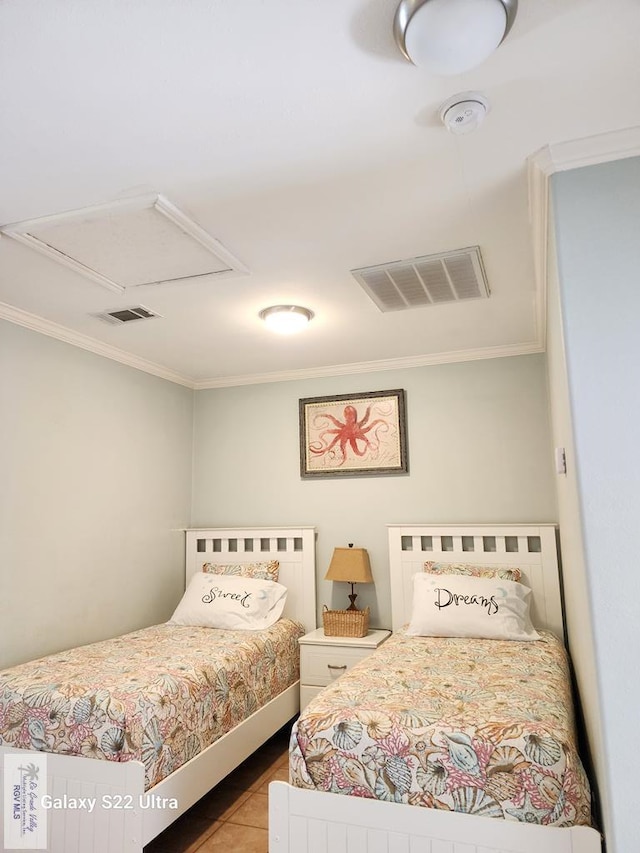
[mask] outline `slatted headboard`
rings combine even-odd
[[[429,561],[519,567],[522,572],[522,581],[532,589],[532,622],[536,628],[551,630],[561,641],[565,639],[555,524],[531,525],[500,525],[476,524],[470,525],[388,525],[393,630],[397,630],[409,622],[411,613],[412,581],[414,573],[422,571],[424,562]]]
[[[315,531],[315,527],[256,527],[252,528],[214,528],[186,530],[185,587],[194,573],[200,572],[204,562],[228,564],[275,560],[279,561],[279,580],[288,590],[284,615],[302,622],[308,632],[316,628]]]

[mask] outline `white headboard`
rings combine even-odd
[[[511,566],[521,568],[523,582],[532,589],[532,620],[535,628],[551,630],[560,640],[565,640],[556,538],[556,526],[551,524],[535,525],[507,524],[475,524],[469,525],[388,525],[393,630],[397,630],[409,622],[411,613],[412,581],[414,573],[422,571],[424,562],[431,561]]]
[[[200,572],[204,562],[227,564],[274,560],[279,560],[279,580],[288,590],[284,615],[302,622],[307,631],[315,630],[316,626],[315,531],[314,527],[256,527],[252,528],[223,528],[187,529],[186,535],[185,587],[194,573]]]

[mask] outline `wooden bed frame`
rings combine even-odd
[[[584,827],[560,828],[539,826],[296,788],[282,782],[272,782],[269,788],[269,852],[274,853],[412,853],[418,850],[425,853],[541,853],[601,853],[601,836],[595,829]],[[388,529],[393,630],[398,630],[410,620],[412,577],[427,560],[521,567],[524,581],[533,589],[532,621],[537,628],[550,630],[564,640],[564,630],[555,525],[477,525],[390,525]]]
[[[153,795],[153,804],[177,800],[178,808],[140,807],[150,801],[144,797],[144,765],[137,761],[121,763],[47,753],[47,793],[53,797],[96,797],[98,804],[111,797],[108,802],[131,803],[128,809],[62,810],[47,812],[47,850],[51,853],[141,853],[144,846],[167,827],[299,712],[299,681],[286,690],[147,792]],[[194,573],[200,571],[204,562],[235,563],[276,559],[280,562],[279,581],[289,588],[284,615],[300,620],[308,631],[316,627],[315,572],[315,527],[279,527],[275,528],[219,528],[186,530],[185,586]],[[4,810],[0,808],[0,840],[3,836]],[[2,747],[0,754],[25,752]]]

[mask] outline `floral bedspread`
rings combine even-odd
[[[270,628],[259,632],[238,631],[160,624],[113,639],[59,653],[0,672],[0,745],[116,761],[143,760],[146,788],[153,786],[300,678],[298,638],[305,632],[300,624],[283,618]]]
[[[295,724],[291,737],[290,782],[299,787],[505,819],[557,826],[590,824],[590,788],[577,753],[568,668],[564,648],[554,636],[543,632],[541,641],[523,642],[444,638],[410,637],[401,632],[315,697]]]

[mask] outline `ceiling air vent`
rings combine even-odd
[[[488,297],[490,292],[478,246],[450,252],[426,256],[353,270],[352,274],[381,311],[387,312],[411,309],[431,305]]]
[[[111,312],[105,312],[93,315],[99,319],[111,324],[120,325],[138,320],[158,318],[160,315],[156,314],[141,306],[138,306],[115,310]]]

